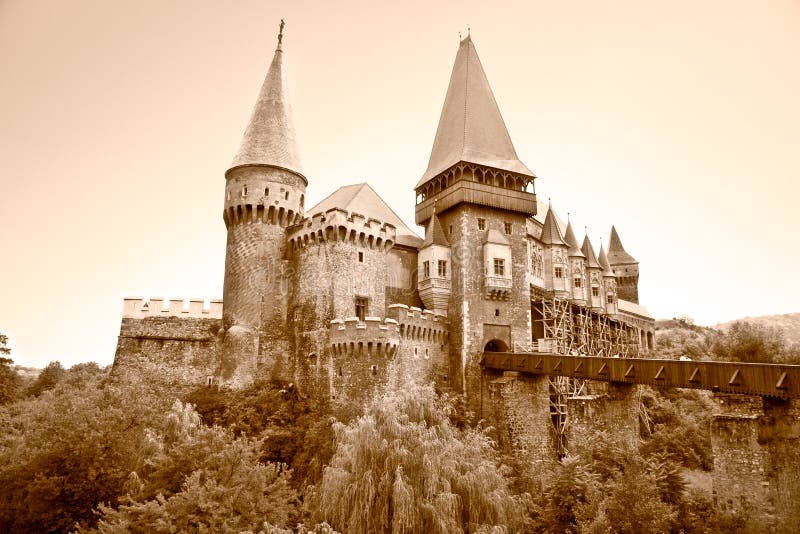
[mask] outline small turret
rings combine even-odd
[[[603,282],[602,277],[602,268],[596,256],[587,234],[582,245],[582,251],[586,258],[586,273],[588,302],[592,309],[603,310],[602,289]]]
[[[636,303],[639,303],[638,292],[639,266],[638,261],[633,258],[624,248],[614,226],[612,225],[607,258],[617,280],[618,294],[621,299]]]
[[[434,210],[427,227],[424,242],[418,253],[418,279],[417,286],[420,297],[427,308],[446,315],[447,306],[451,290],[451,251],[449,243]]]
[[[601,266],[602,270],[604,300],[606,313],[612,315],[616,315],[618,311],[617,302],[617,294],[616,279],[608,261],[603,245],[601,244],[598,262]]]
[[[568,221],[564,236],[564,240],[568,246],[568,254],[571,277],[569,281],[571,285],[571,296],[572,300],[579,304],[587,303],[586,282],[585,256],[579,247],[570,221]]]
[[[544,260],[545,282],[546,289],[553,290],[558,297],[568,297],[570,285],[568,281],[569,273],[568,245],[562,236],[551,205],[549,205],[542,229],[541,240],[544,246]]]

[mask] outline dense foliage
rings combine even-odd
[[[492,527],[517,531],[522,525],[525,498],[513,495],[493,443],[482,429],[461,431],[453,426],[448,417],[449,406],[438,401],[432,387],[412,387],[403,391],[374,398],[362,416],[347,425],[336,424],[336,451],[317,491],[315,506],[319,518],[328,520],[334,528],[353,533],[388,532],[428,532],[435,533],[492,531]]]

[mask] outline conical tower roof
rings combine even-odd
[[[603,271],[603,276],[608,277],[613,277],[614,275],[610,265],[607,258],[603,245],[601,243],[600,251],[598,257],[598,261]]]
[[[541,238],[542,243],[546,245],[558,245],[569,246],[564,240],[559,229],[552,206],[548,206],[547,212],[542,229]]]
[[[299,175],[305,179],[299,155],[283,63],[282,38],[283,23],[282,22],[278,45],[257,100],[248,126],[245,132],[239,149],[228,171],[243,166],[268,166],[282,168]]]
[[[625,251],[620,239],[614,226],[612,226],[609,244],[608,260],[611,265],[628,264],[638,264],[638,261]]]
[[[568,251],[568,256],[573,257],[585,257],[584,254],[579,247],[570,221],[568,221],[567,227],[564,236],[564,240],[567,244],[569,248]]]
[[[427,228],[425,238],[421,248],[424,248],[430,245],[438,245],[446,247],[450,246],[440,222],[434,211]]]
[[[591,243],[587,234],[582,244],[581,249],[587,260],[588,266],[590,268],[594,268],[598,269],[602,268],[598,260],[594,251]]]
[[[529,176],[536,176],[518,158],[505,124],[470,35],[460,42],[427,169],[416,188],[460,161],[470,162]]]

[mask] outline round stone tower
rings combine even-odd
[[[281,361],[288,351],[288,335],[286,326],[286,308],[289,279],[285,257],[286,228],[302,219],[307,181],[302,171],[288,97],[282,57],[283,20],[276,50],[240,147],[230,167],[225,174],[226,180],[223,218],[227,229],[227,241],[223,295],[223,325],[225,329],[221,358],[223,379],[233,385],[243,385],[252,380],[258,366],[266,367],[263,371],[270,375],[277,360]]]

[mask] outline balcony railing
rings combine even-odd
[[[446,278],[440,277],[428,277],[430,278],[423,279],[418,282],[418,289],[421,290],[432,288],[433,289],[444,289],[448,290],[451,289],[451,280]]]

